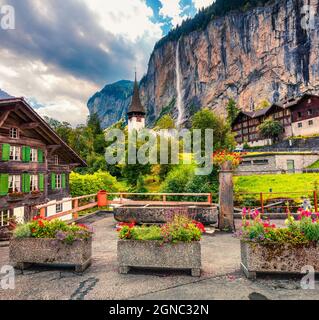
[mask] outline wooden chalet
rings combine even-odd
[[[33,109],[23,98],[0,99],[0,223],[0,227],[8,224],[8,218],[14,216],[20,222],[26,221],[32,218],[32,207],[41,204],[52,203],[47,212],[47,216],[69,209],[72,203],[54,204],[58,201],[70,198],[69,185],[69,174],[76,166],[86,166],[86,164],[52,129]]]

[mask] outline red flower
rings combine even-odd
[[[39,219],[38,224],[41,228],[44,227],[44,224],[42,220],[40,220]]]

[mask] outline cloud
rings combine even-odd
[[[160,0],[162,7],[160,10],[159,14],[166,18],[170,18],[173,25],[174,26],[181,23],[188,16],[183,14],[183,9],[180,3],[180,0]]]
[[[152,21],[153,10],[146,5],[145,0],[116,0],[112,1],[98,0],[0,0],[0,5],[5,3],[14,6],[16,15],[16,30],[0,31],[1,52],[0,67],[0,88],[16,96],[25,96],[34,99],[44,106],[42,111],[73,123],[83,122],[87,115],[86,103],[89,97],[107,83],[111,83],[121,79],[133,79],[135,65],[140,77],[146,72],[148,60],[154,45],[162,36],[161,23]]]
[[[193,3],[196,9],[200,9],[204,7],[206,7],[210,5],[214,2],[216,1],[214,0],[193,0]]]

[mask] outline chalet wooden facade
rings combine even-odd
[[[243,111],[240,112],[232,124],[232,130],[238,145],[243,145],[245,142],[252,146],[262,146],[271,144],[271,141],[262,137],[258,130],[258,126],[264,122],[267,118],[272,118],[282,123],[284,130],[283,138],[287,138],[295,136],[307,136],[317,134],[319,134],[319,96],[306,94],[298,98],[286,100],[280,103],[276,103],[264,109],[253,112]]]
[[[14,216],[19,222],[30,220],[33,207],[40,204],[53,203],[46,212],[48,216],[53,215],[60,211],[69,209],[71,202],[56,206],[55,201],[69,198],[69,175],[73,168],[80,166],[86,166],[85,162],[75,153],[27,103],[23,98],[0,99],[0,227],[6,224],[9,217]]]

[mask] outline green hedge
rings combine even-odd
[[[121,187],[116,178],[111,175],[107,172],[103,172],[99,171],[91,175],[89,174],[82,175],[77,173],[72,172],[70,176],[70,191],[73,198],[79,196],[92,194],[96,193],[101,190],[105,190],[109,192],[117,192],[121,191]]]

